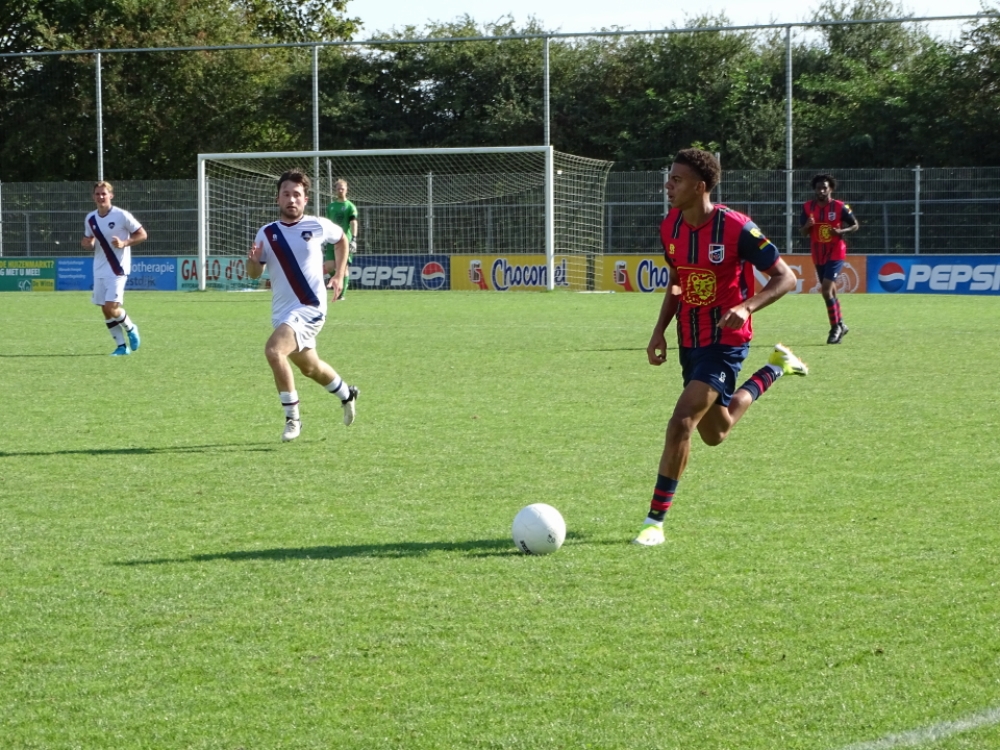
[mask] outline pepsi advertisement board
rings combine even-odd
[[[940,294],[963,295],[1000,295],[1000,256],[990,255],[931,255],[925,256],[869,255],[867,262],[868,292],[884,294]]]
[[[349,269],[351,290],[370,289],[431,290],[449,290],[450,256],[444,255],[363,255],[355,255]]]

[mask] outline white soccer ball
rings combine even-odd
[[[544,503],[535,503],[522,508],[515,517],[512,526],[512,535],[515,545],[524,553],[536,555],[545,555],[557,551],[563,544],[566,534],[566,523],[557,509]]]

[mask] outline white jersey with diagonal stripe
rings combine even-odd
[[[132,234],[140,229],[141,225],[129,211],[113,206],[103,218],[97,209],[91,212],[85,218],[84,237],[95,237],[93,272],[94,278],[105,278],[119,275],[109,259],[109,253],[113,255],[123,274],[127,276],[130,272],[131,256],[129,247],[115,248],[111,241],[114,236],[123,241],[128,239]]]
[[[268,267],[273,295],[272,300],[272,319],[279,319],[292,310],[304,306],[316,307],[325,316],[327,309],[327,295],[323,277],[323,247],[325,243],[336,244],[343,236],[343,231],[327,218],[306,215],[293,225],[278,221],[259,228],[254,243],[262,246],[260,261]]]

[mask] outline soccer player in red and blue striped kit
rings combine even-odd
[[[833,198],[833,192],[838,183],[831,174],[820,174],[814,176],[811,182],[816,198],[804,203],[800,217],[800,230],[803,236],[810,237],[811,255],[824,299],[831,328],[827,340],[827,344],[839,344],[849,330],[843,319],[837,291],[837,282],[846,258],[847,248],[842,236],[857,230],[860,225],[848,204]]]
[[[751,314],[778,300],[795,286],[797,278],[780,256],[777,248],[749,217],[711,201],[710,193],[718,183],[722,172],[717,159],[710,153],[694,148],[681,150],[674,159],[665,184],[671,208],[661,225],[661,237],[671,280],[647,349],[648,362],[656,367],[666,362],[666,328],[675,320],[684,386],[668,423],[664,448],[648,515],[634,543],[650,547],[664,542],[663,523],[688,460],[695,431],[710,447],[720,445],[755,400],[785,374],[808,375],[808,367],[785,346],[776,344],[767,363],[737,389],[736,382],[752,338]],[[755,294],[754,267],[770,278]]]

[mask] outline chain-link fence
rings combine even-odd
[[[849,252],[865,254],[980,254],[1000,252],[1000,168],[862,169],[832,171],[839,184],[834,196],[849,203],[861,224],[861,230],[849,236]],[[91,199],[92,183],[69,182],[65,183],[7,183],[0,186],[0,255],[18,257],[51,257],[80,255],[84,216],[94,208]],[[197,187],[195,179],[164,181],[123,181],[115,183],[115,203],[133,213],[147,229],[149,239],[135,248],[134,255],[159,256],[197,255]],[[612,172],[608,178],[604,217],[604,253],[662,253],[657,229],[666,209],[663,187],[664,172]],[[786,243],[787,176],[783,170],[761,171],[733,170],[724,172],[722,180],[714,199],[750,215],[782,249]],[[792,252],[808,253],[808,242],[797,230],[802,203],[812,197],[810,181],[815,171],[795,170],[792,181]],[[362,210],[361,253],[376,211]]]
[[[834,196],[850,204],[862,228],[848,237],[850,252],[862,254],[971,254],[1000,252],[1000,168],[934,169],[879,169],[829,170],[839,182]],[[605,253],[661,252],[657,225],[665,212],[664,172],[611,173],[606,196]],[[751,216],[769,237],[784,249],[786,242],[786,173],[782,170],[764,171],[726,170],[714,199]],[[817,170],[795,170],[792,181],[792,252],[808,253],[810,242],[798,233],[799,213],[804,202],[814,197],[809,183]]]
[[[0,209],[0,253],[5,256],[56,257],[86,254],[80,244],[84,234],[84,217],[95,208],[92,198],[93,182],[60,182],[56,183],[5,183],[0,186]],[[133,255],[162,256],[197,255],[197,181],[193,180],[123,181],[114,183],[114,203],[134,214],[147,230],[150,239],[133,249]]]

